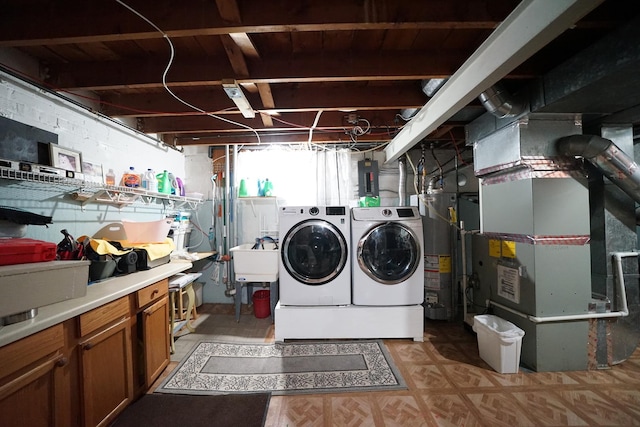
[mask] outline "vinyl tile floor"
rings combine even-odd
[[[461,324],[426,321],[423,343],[405,339],[384,339],[385,344],[408,385],[408,390],[389,392],[371,392],[272,396],[265,427],[324,426],[527,426],[640,426],[640,349],[636,351],[628,360],[607,370],[542,373],[520,371],[516,374],[498,374],[479,357],[476,337]],[[249,307],[244,306],[239,322],[235,321],[233,304],[204,304],[199,307],[195,333],[179,334],[169,366],[158,381],[162,380],[189,352],[195,344],[206,336],[223,341],[274,342],[274,327],[270,318],[256,319]]]

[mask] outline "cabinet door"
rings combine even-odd
[[[145,365],[144,370],[145,374],[146,388],[150,387],[169,363],[169,337],[168,298],[166,295],[162,299],[153,304],[142,312],[144,353],[144,359]]]
[[[81,384],[83,415],[84,426],[94,426],[107,425],[133,400],[132,347],[129,316],[115,324],[101,331],[80,343],[79,347],[81,371]]]
[[[58,412],[66,406],[59,401],[65,394],[58,393],[60,380],[60,368],[67,363],[67,359],[60,354],[56,354],[35,366],[20,376],[0,387],[0,425],[10,427],[40,427],[61,426],[65,423],[59,420],[62,415]]]

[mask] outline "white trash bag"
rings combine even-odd
[[[477,333],[480,357],[499,373],[517,373],[519,368],[522,339],[525,334],[525,332],[514,324],[506,320],[494,315],[475,315],[473,329]]]

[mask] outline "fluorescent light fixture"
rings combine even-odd
[[[223,79],[222,84],[223,88],[227,95],[236,105],[242,114],[246,118],[255,118],[255,112],[249,103],[237,81],[233,79]]]

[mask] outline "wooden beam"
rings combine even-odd
[[[299,55],[295,58],[273,57],[267,59],[247,61],[247,65],[251,72],[251,78],[236,77],[238,83],[293,83],[339,81],[383,81],[416,80],[449,77],[468,56],[468,51],[444,53],[436,50],[423,51],[381,52],[374,54],[319,56],[314,54]],[[166,60],[125,60],[116,62],[84,62],[69,64],[50,64],[51,83],[56,87],[69,90],[80,89],[96,91],[162,87],[160,78],[166,66]],[[167,82],[170,87],[186,87],[220,85],[223,79],[233,77],[236,73],[226,61],[198,60],[184,60],[174,64],[167,75]],[[532,78],[538,74],[533,70],[520,67],[510,78]]]
[[[314,88],[309,85],[274,85],[267,88],[263,87],[260,97],[263,108],[257,108],[271,114],[298,111],[312,111],[361,110],[419,108],[426,102],[427,97],[422,93],[418,84],[414,82],[404,82],[391,85],[375,87],[347,84],[331,87]],[[195,115],[201,114],[189,108],[176,100],[163,90],[156,93],[141,93],[117,95],[107,95],[103,97],[104,104],[102,112],[113,117],[137,117],[160,116]],[[190,103],[206,111],[217,113],[222,113],[233,105],[223,92],[221,86],[197,91],[176,90],[176,94]],[[261,104],[254,94],[246,93],[248,100],[254,107]],[[118,106],[129,106],[130,111]]]
[[[225,21],[236,24],[241,23],[241,17],[239,8],[236,0],[216,0],[216,6],[221,18]]]
[[[427,3],[401,2],[394,4],[388,2],[388,11],[373,21],[360,0],[325,0],[321,2],[302,2],[295,0],[252,2],[251,7],[241,13],[235,1],[190,0],[188,8],[182,0],[165,0],[158,4],[151,2],[135,5],[138,11],[153,22],[171,38],[238,33],[254,33],[412,29],[432,30],[437,29],[494,29],[513,7],[513,0],[494,0],[482,2],[474,8],[469,7],[466,0],[439,1],[436,10]],[[12,5],[3,8],[3,24],[0,28],[0,46],[30,46],[72,44],[162,38],[160,34],[137,16],[114,1],[95,4],[80,0],[66,0],[62,2],[45,2],[35,14],[31,3],[14,0]],[[63,25],[51,25],[53,21]]]
[[[270,84],[261,83],[257,85],[262,103],[264,109],[275,109],[275,104],[272,93]],[[273,127],[273,121],[271,115],[263,112],[260,116],[262,120],[265,127]]]
[[[234,41],[238,46],[246,57],[253,58],[259,58],[260,56],[255,46],[250,37],[247,33],[230,33],[229,35]]]
[[[243,54],[239,46],[235,42],[229,35],[222,35],[221,38],[222,43],[232,68],[234,71],[234,76],[245,78],[249,76],[249,70]]]
[[[140,119],[145,132],[152,133],[237,133],[246,132],[246,128],[228,123],[206,115],[197,116],[167,117],[146,117]],[[266,132],[301,131],[307,131],[314,121],[317,112],[311,111],[284,114],[272,117],[275,126],[271,128],[262,128],[260,118],[247,119],[239,115],[219,114],[217,115],[238,123]],[[397,121],[395,111],[383,110],[385,111],[361,111],[357,113],[359,117],[366,119],[370,123],[371,128],[386,131],[386,129],[396,129],[405,125],[405,121]],[[336,130],[343,133],[349,132],[354,125],[347,122],[348,113],[336,111],[324,111],[317,126],[317,130]]]

